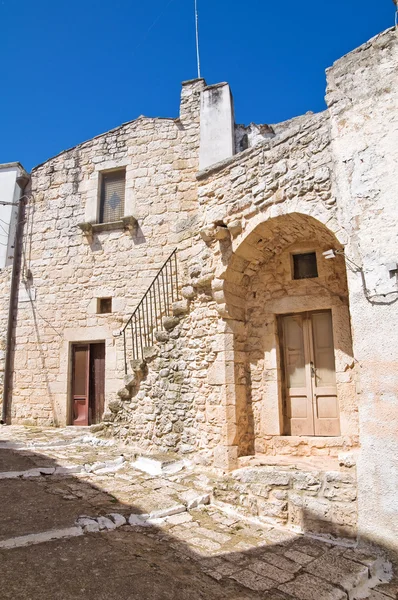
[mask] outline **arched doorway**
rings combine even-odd
[[[223,316],[228,325],[229,347],[233,347],[234,384],[227,389],[229,410],[227,417],[230,421],[228,445],[237,446],[239,456],[257,453],[328,454],[354,444],[358,432],[356,399],[345,259],[342,247],[333,233],[323,223],[308,215],[293,213],[272,218],[261,223],[239,243],[229,258],[227,267],[216,284],[219,302],[222,287]],[[330,260],[323,254],[333,249]],[[231,351],[227,368],[231,370]]]

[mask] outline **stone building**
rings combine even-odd
[[[336,62],[327,72],[327,110],[274,125],[235,125],[231,92],[227,83],[209,86],[202,79],[183,82],[179,118],[162,119],[141,117],[58,155],[33,169],[24,204],[24,227],[18,271],[19,296],[14,308],[13,343],[6,346],[7,311],[2,304],[3,348],[13,366],[5,377],[7,422],[40,425],[93,425],[105,435],[115,435],[145,452],[173,452],[233,474],[220,481],[217,493],[220,501],[240,503],[244,511],[319,534],[356,536],[394,548],[398,534],[398,374],[397,364],[398,336],[398,229],[396,213],[396,166],[398,162],[397,33],[390,29]],[[10,267],[0,272],[3,291],[10,285]]]

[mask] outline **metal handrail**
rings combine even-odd
[[[144,349],[154,345],[154,332],[158,325],[162,326],[162,317],[170,314],[172,310],[172,303],[179,299],[178,286],[177,253],[176,248],[167,259],[159,270],[139,303],[131,316],[121,331],[123,337],[124,351],[125,373],[127,374],[128,370],[127,366],[128,340],[126,332],[129,327],[131,334],[131,351],[133,360],[144,359]]]

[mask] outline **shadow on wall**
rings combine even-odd
[[[220,518],[221,513],[210,506],[192,511],[183,518],[144,527],[121,525],[110,531],[84,534],[74,526],[79,516],[95,517],[118,514],[126,517],[151,512],[151,498],[167,493],[167,486],[172,480],[132,472],[129,478],[123,480],[131,496],[140,496],[140,503],[123,503],[109,491],[111,487],[106,477],[96,477],[101,483],[96,485],[71,474],[49,474],[60,466],[50,457],[27,451],[0,447],[0,471],[2,478],[0,489],[0,558],[2,566],[2,600],[39,597],[43,600],[64,600],[82,598],[89,600],[204,600],[286,600],[316,598],[320,600],[357,598],[346,590],[367,585],[378,570],[379,562],[370,561],[367,554],[270,528],[261,528],[230,517]],[[61,529],[70,531],[67,538],[17,547],[3,548],[12,538],[17,545],[19,537]],[[40,467],[45,475],[4,479],[4,472],[23,471]],[[387,600],[395,597],[392,585],[378,586],[378,600]],[[371,580],[372,586],[380,583],[376,576]]]

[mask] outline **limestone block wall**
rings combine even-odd
[[[334,334],[337,392],[339,400],[341,437],[333,439],[333,445],[328,444],[328,438],[324,438],[324,446],[318,441],[318,448],[310,448],[310,454],[321,455],[336,454],[339,446],[346,449],[354,447],[358,444],[358,413],[355,384],[355,363],[352,351],[347,285],[344,260],[341,256],[334,260],[325,260],[321,254],[325,246],[320,248],[315,229],[308,236],[309,243],[294,244],[270,260],[251,277],[248,287],[246,301],[246,317],[248,324],[246,351],[250,371],[251,393],[250,401],[254,424],[255,451],[270,454],[275,453],[272,436],[285,434],[282,410],[283,402],[281,368],[280,345],[277,316],[291,312],[331,309]],[[318,277],[314,279],[293,280],[291,275],[290,252],[299,251],[317,251]]]
[[[200,91],[205,84],[201,79],[183,85],[180,119],[152,119],[142,117],[63,153],[33,170],[27,210],[23,246],[24,260],[21,284],[29,302],[19,302],[16,332],[14,388],[11,415],[14,423],[64,424],[68,422],[70,367],[70,346],[72,342],[106,341],[106,397],[108,402],[114,399],[123,382],[124,368],[122,342],[112,335],[128,318],[163,262],[177,245],[182,253],[192,246],[192,231],[196,226],[196,175],[198,163]],[[99,172],[118,167],[126,167],[126,212],[138,219],[138,228],[132,232],[121,229],[94,233],[91,237],[84,234],[78,225],[86,220],[87,206],[98,192]],[[98,297],[112,297],[113,309],[111,314],[97,314]]]
[[[347,235],[339,224],[331,148],[328,114],[306,116],[282,127],[274,137],[199,174],[199,198],[202,220],[201,237],[212,253],[212,292],[219,314],[240,337],[233,333],[227,355],[221,350],[214,363],[226,373],[226,394],[230,397],[225,413],[230,425],[227,437],[240,455],[257,452],[278,453],[282,447],[284,453],[300,454],[337,454],[339,450],[358,446],[357,404],[355,393],[356,369],[351,347],[345,260],[339,256],[328,266],[321,253],[331,248],[341,249]],[[276,325],[276,314],[326,308],[333,310],[336,349],[335,354],[340,402],[342,434],[338,442],[318,439],[315,446],[310,439],[296,443],[291,438],[281,445],[280,437],[283,432],[281,414],[281,388]],[[296,247],[317,250],[320,275],[316,281],[291,282],[289,255]],[[227,388],[233,382],[234,390]]]
[[[330,152],[330,143],[329,120],[326,112],[315,115],[309,115],[303,119],[293,120],[288,127],[275,136],[219,164],[204,170],[198,176],[199,181],[198,198],[203,220],[203,226],[209,228],[209,236],[213,224],[223,220],[227,224],[240,219],[244,235],[247,235],[247,225],[253,222],[255,215],[262,214],[262,220],[288,212],[304,212],[322,221],[327,220],[333,232],[339,229],[338,224],[334,221],[336,212],[336,200],[333,187],[332,158]],[[239,244],[240,235],[236,235],[233,247]]]
[[[299,466],[293,464],[289,467],[260,465],[236,469],[229,478],[224,478],[215,485],[214,494],[215,501],[225,504],[229,504],[245,515],[254,516],[268,523],[286,525],[295,531],[324,537],[355,538],[357,531],[357,492],[355,467],[339,467],[335,464],[325,465],[318,469],[314,466],[306,469],[304,465]]]
[[[398,244],[396,167],[398,160],[398,92],[397,79],[398,57],[398,38],[396,30],[388,30],[340,60],[328,71],[327,100],[331,122],[332,147],[340,207],[340,221],[349,236],[345,254],[352,262],[348,274],[354,353],[359,365],[358,373],[359,415],[361,438],[361,452],[358,467],[359,495],[359,529],[364,538],[396,547],[398,535],[398,504],[396,498],[398,482],[398,318],[398,289],[396,273],[389,274],[387,263],[396,262]]]

